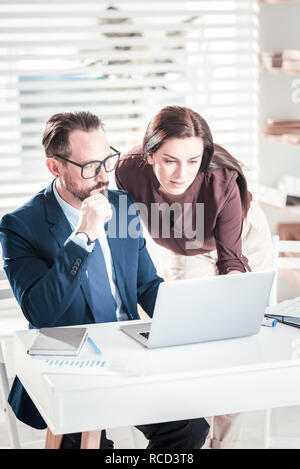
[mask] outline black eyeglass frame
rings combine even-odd
[[[81,168],[81,177],[84,179],[89,179],[93,178],[97,176],[101,169],[102,164],[103,165],[105,170],[107,173],[113,171],[117,165],[120,158],[121,152],[110,146],[110,149],[114,151],[115,153],[108,156],[103,160],[93,160],[83,164],[80,164],[60,155],[56,154],[54,156],[59,158],[65,161],[77,166]],[[96,174],[87,178],[83,176],[84,167],[92,163],[99,163],[99,167],[96,171]],[[106,161],[115,156],[118,156],[118,160],[115,166],[112,170],[108,171],[107,172],[106,165],[105,166]]]

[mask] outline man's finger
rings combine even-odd
[[[93,195],[92,195],[83,200],[85,201],[83,202],[94,202],[92,201],[101,202],[108,202],[108,199],[102,194],[98,193]]]

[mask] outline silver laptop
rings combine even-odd
[[[154,310],[153,319],[146,323],[121,325],[120,329],[131,337],[135,339],[148,348],[154,348],[203,342],[254,335],[259,331],[261,326],[275,274],[275,272],[263,272],[255,273],[246,273],[185,280],[168,281],[160,284]]]

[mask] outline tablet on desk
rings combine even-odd
[[[26,351],[30,355],[62,355],[75,356],[79,354],[88,334],[87,328],[57,327],[51,328],[41,328],[38,333],[31,347]]]

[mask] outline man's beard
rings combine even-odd
[[[65,179],[65,187],[74,197],[82,202],[84,200],[89,197],[90,197],[92,191],[97,191],[102,194],[106,197],[108,198],[108,192],[107,187],[108,189],[109,182],[99,182],[94,186],[91,188],[84,190],[79,190],[75,185],[75,184],[66,178]]]

